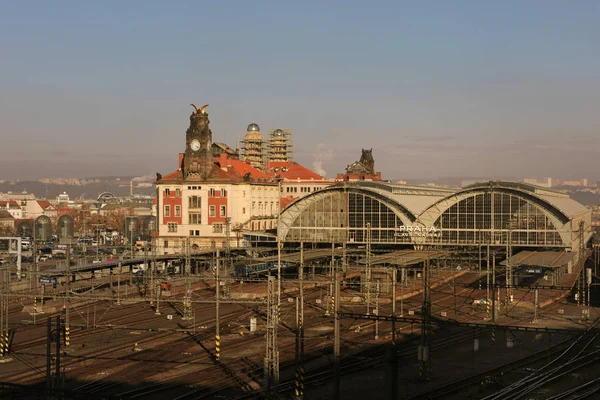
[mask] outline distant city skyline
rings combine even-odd
[[[0,179],[28,179],[169,173],[177,168],[177,153],[183,152],[191,103],[208,104],[214,140],[235,147],[250,122],[257,122],[265,136],[275,128],[291,128],[298,162],[310,168],[318,160],[329,178],[360,158],[360,148],[373,148],[376,169],[385,179],[424,180],[514,177],[600,180],[596,161],[600,156],[600,55],[597,51],[599,2],[520,1],[492,2],[379,2],[373,7],[361,2],[229,2],[225,3],[108,1],[100,3],[73,2],[63,7],[47,2],[4,3],[0,35],[4,61],[0,65]]]

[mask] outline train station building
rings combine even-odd
[[[523,183],[496,181],[478,183],[456,190],[395,184],[382,182],[357,181],[340,183],[304,197],[289,205],[281,212],[279,240],[283,242],[348,243],[363,245],[369,241],[373,245],[427,246],[444,247],[471,246],[510,246],[522,248],[540,248],[573,251],[578,249],[582,240],[586,243],[591,237],[591,211],[564,193]]]

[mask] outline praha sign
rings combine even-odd
[[[416,237],[437,238],[441,238],[441,231],[437,228],[433,226],[429,227],[411,226],[399,226],[393,236],[400,237]]]

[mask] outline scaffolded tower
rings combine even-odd
[[[292,136],[291,130],[287,129],[276,129],[270,132],[269,139],[267,144],[268,148],[268,156],[269,162],[289,162],[293,161],[293,144],[291,136]]]
[[[241,144],[242,154],[241,156],[242,160],[250,164],[251,166],[260,170],[264,170],[266,150],[264,141],[258,125],[252,122],[247,128],[247,132]]]

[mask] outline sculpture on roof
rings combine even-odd
[[[370,149],[361,149],[362,151],[361,155],[360,160],[354,163],[347,167],[347,173],[370,174],[375,174],[374,162],[374,158],[372,154],[372,148]]]

